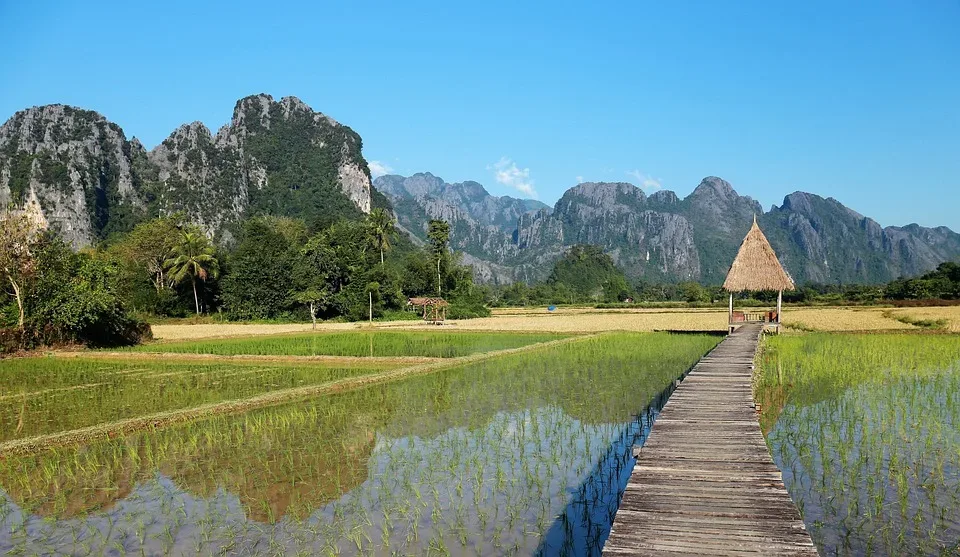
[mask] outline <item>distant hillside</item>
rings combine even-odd
[[[369,171],[361,152],[362,142],[358,134],[292,96],[276,101],[269,95],[253,95],[237,101],[231,121],[214,135],[200,122],[182,125],[149,153],[136,138],[128,140],[122,129],[96,112],[62,105],[47,105],[18,112],[0,127],[0,203],[38,206],[49,224],[75,246],[85,246],[116,232],[127,230],[145,217],[180,212],[215,237],[229,236],[237,223],[249,216],[265,213],[301,217],[310,222],[357,217],[370,211],[371,205],[387,203],[371,187]]]
[[[960,235],[944,227],[926,228],[915,225],[885,228],[834,200],[802,192],[787,195],[782,205],[765,212],[755,200],[738,194],[728,182],[716,177],[707,177],[683,200],[671,191],[659,191],[649,196],[630,183],[582,183],[566,191],[553,210],[510,198],[494,198],[478,183],[448,184],[428,173],[409,177],[385,176],[374,182],[393,202],[401,224],[413,230],[430,218],[443,218],[454,223],[451,239],[455,247],[467,253],[480,278],[493,283],[544,279],[554,261],[573,244],[592,244],[601,246],[631,277],[652,280],[695,280],[719,285],[755,215],[788,270],[798,282],[880,283],[929,271],[944,261],[960,258]],[[474,200],[486,200],[478,212]],[[514,219],[514,226],[507,226],[508,217]]]

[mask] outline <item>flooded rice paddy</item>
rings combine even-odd
[[[775,461],[783,473],[784,481],[822,555],[960,555],[960,337],[944,335],[808,335],[767,341],[758,384],[758,399],[763,405],[762,425],[769,430],[768,443]]]
[[[605,335],[459,365],[432,373],[234,415],[215,416],[179,426],[141,432],[102,441],[0,459],[0,553],[9,554],[464,554],[599,554],[633,463],[630,447],[643,438],[676,379],[720,339],[711,336],[621,333]]]
[[[416,356],[449,358],[484,352],[521,347],[541,342],[563,338],[570,335],[546,333],[461,332],[389,331],[379,330],[375,332],[337,332],[263,336],[254,338],[234,338],[147,344],[135,347],[134,351],[178,353],[211,354],[231,356],[240,355],[339,356],[367,356],[371,357]]]

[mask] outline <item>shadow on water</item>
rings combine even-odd
[[[655,421],[682,379],[686,377],[689,370],[678,380],[673,382],[653,399],[648,406],[635,417],[612,442],[609,449],[582,483],[571,491],[571,500],[543,538],[536,555],[562,555],[566,556],[601,555],[603,546],[608,537],[618,509],[636,461],[633,452],[635,446],[642,446],[647,439]]]

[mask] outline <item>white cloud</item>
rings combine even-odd
[[[584,182],[584,178],[582,175],[578,175],[577,177],[576,175],[576,180],[577,184],[579,184]]]
[[[536,199],[538,195],[534,188],[534,182],[530,178],[530,172],[529,168],[519,168],[516,163],[507,157],[501,157],[501,159],[487,168],[494,171],[495,180],[499,183],[512,188],[532,198]]]
[[[663,187],[660,179],[651,177],[636,169],[631,171],[626,172],[627,175],[634,178],[642,189],[647,190],[659,190]]]
[[[376,160],[368,161],[368,166],[371,174],[373,178],[375,178],[392,173],[394,169],[387,164]]]

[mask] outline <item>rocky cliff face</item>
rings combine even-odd
[[[369,213],[374,195],[360,137],[353,130],[314,110],[293,96],[276,101],[268,95],[254,95],[237,101],[231,121],[214,135],[200,122],[182,125],[150,153],[135,139],[128,141],[122,129],[94,112],[58,105],[36,107],[17,113],[0,128],[0,202],[22,207],[29,203],[37,203],[49,224],[75,246],[87,245],[115,231],[127,230],[144,217],[181,212],[213,236],[229,239],[231,229],[245,216],[264,213],[303,217],[309,221],[325,221]]]
[[[419,173],[409,177],[390,175],[378,177],[374,183],[376,188],[387,195],[392,201],[412,203],[424,208],[427,215],[431,218],[442,219],[452,223],[463,220],[482,227],[494,227],[508,233],[512,233],[520,216],[540,209],[550,209],[547,205],[534,200],[518,199],[507,196],[500,197],[489,194],[481,184],[471,181],[451,184],[429,173]],[[410,219],[411,215],[401,214],[397,215],[408,221],[418,232],[422,228],[425,234],[426,223],[415,223]]]
[[[941,262],[960,257],[960,236],[944,227],[926,228],[913,224],[906,227],[881,227],[877,222],[846,207],[834,199],[796,191],[785,197],[783,204],[763,216],[761,222],[778,254],[788,270],[803,281],[826,282],[865,283],[885,282],[903,276],[915,276],[933,269]]]
[[[62,105],[49,105],[18,112],[0,128],[0,204],[22,208],[29,204],[39,208],[48,224],[74,245],[86,245],[116,229],[120,229],[142,211],[144,204],[137,191],[137,179],[132,168],[131,153],[135,146],[128,142],[122,130],[96,113]]]
[[[700,278],[700,265],[693,234],[693,228],[684,216],[652,210],[647,198],[641,189],[628,183],[584,183],[568,190],[557,203],[552,214],[538,215],[541,222],[534,222],[524,231],[518,226],[520,257],[529,257],[532,251],[545,248],[552,252],[559,252],[561,247],[577,244],[590,244],[602,246],[629,275],[651,279],[673,279],[688,280]]]
[[[486,282],[500,283],[512,281],[517,273],[515,257],[516,249],[513,238],[519,220],[538,210],[549,210],[548,206],[537,201],[517,199],[507,196],[500,197],[489,194],[483,186],[477,182],[449,183],[429,173],[419,173],[409,177],[390,175],[378,177],[374,182],[374,187],[389,198],[401,227],[420,240],[426,240],[427,223],[431,219],[443,219],[451,224],[451,247],[466,254],[466,260],[475,268],[478,278]]]
[[[886,228],[833,200],[798,191],[786,197],[782,205],[767,212],[752,198],[739,195],[729,183],[717,177],[707,177],[683,200],[672,191],[659,191],[647,197],[642,190],[628,183],[584,183],[567,190],[552,211],[547,208],[519,213],[512,229],[503,225],[495,226],[493,216],[476,217],[469,192],[484,191],[479,184],[449,185],[427,173],[408,178],[394,176],[378,179],[377,185],[390,197],[404,226],[416,228],[431,218],[443,218],[453,222],[451,240],[455,247],[467,253],[480,279],[489,282],[545,279],[553,263],[570,246],[580,243],[601,245],[631,277],[652,280],[697,280],[713,284],[721,283],[755,215],[788,271],[798,281],[879,283],[932,270],[942,261],[960,258],[960,236],[946,228],[926,228],[915,225]],[[456,226],[467,220],[471,226]],[[449,186],[455,193],[444,193]]]

